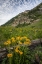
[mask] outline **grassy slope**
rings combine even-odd
[[[4,26],[0,27],[0,42],[2,42],[12,37],[21,36],[26,36],[31,39],[42,38],[42,20],[39,21],[27,26],[17,27],[19,28],[10,26],[2,27]]]
[[[12,18],[10,22],[6,23],[6,26],[1,26],[0,29],[0,42],[3,42],[10,38],[14,36],[14,37],[19,36],[26,36],[31,39],[42,38],[42,15],[37,16],[39,15],[37,14],[36,14],[36,18],[40,18],[40,20],[36,22],[29,24],[31,25],[26,24],[28,25],[23,24],[25,25],[18,25],[18,27],[14,27],[9,25],[10,24],[13,22],[14,18],[13,19]],[[31,15],[32,14],[35,14],[36,13],[37,10],[36,8],[36,12],[35,10],[34,11],[35,7],[32,12],[32,13],[31,12],[30,10],[29,14]],[[35,11],[35,13],[33,12]],[[15,18],[17,18],[16,16]],[[7,27],[7,25],[8,25],[8,26]]]
[[[42,15],[39,15],[37,18],[39,17],[41,19],[39,21],[31,23],[30,25],[27,24],[19,25],[16,27],[14,27],[7,24],[6,26],[0,26],[0,46],[4,47],[3,42],[6,41],[6,40],[11,38],[12,37],[22,36],[26,36],[32,40],[34,39],[41,38],[42,38]],[[31,51],[29,48],[27,53],[26,51],[26,55],[28,52],[28,55],[27,55],[23,58],[27,57],[28,62],[25,64],[30,63],[31,64],[34,60],[35,62],[35,55],[37,54],[39,58],[40,56],[39,60],[40,58],[40,64],[42,64],[42,47],[40,43],[39,46],[38,44],[36,48],[35,46],[31,48]],[[8,23],[11,24],[9,23],[13,22],[14,18]],[[14,56],[16,58],[17,56],[18,55]],[[25,50],[24,48],[25,52],[27,49]],[[4,63],[4,58],[3,61]],[[31,16],[31,13],[30,14]],[[7,27],[7,25],[8,25],[8,26]],[[26,48],[26,47],[25,46],[25,48]],[[34,49],[34,47],[35,47],[35,48]],[[13,51],[12,50],[12,52],[13,52]],[[19,57],[20,57],[20,56],[19,55]],[[6,59],[6,58],[5,57],[5,59]],[[16,59],[16,60],[17,60],[18,59]],[[29,59],[29,60],[28,61],[28,59]],[[31,60],[31,61],[30,62],[30,60]],[[32,62],[32,60],[33,60],[33,61]],[[6,62],[6,61],[5,60],[5,62]],[[13,62],[13,61],[12,60],[12,62]]]

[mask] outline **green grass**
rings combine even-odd
[[[36,53],[38,55],[40,60],[40,64],[42,64],[42,50],[41,52],[42,48],[42,45],[40,44],[33,48],[33,45],[32,48],[30,48],[27,46],[26,45],[24,49],[24,45],[23,48],[21,44],[21,48],[18,50],[21,50],[23,52],[23,56],[19,57],[21,56],[15,52],[14,51],[13,49],[12,51],[8,48],[10,47],[12,47],[19,44],[12,45],[15,43],[12,44],[11,42],[11,45],[7,46],[4,45],[4,42],[8,42],[6,41],[9,40],[13,37],[15,37],[15,40],[17,36],[24,36],[28,37],[28,39],[32,40],[42,38],[42,14],[37,12],[39,11],[38,7],[39,9],[39,6],[36,8],[35,8],[28,13],[28,12],[24,14],[23,12],[21,15],[21,17],[25,17],[23,18],[27,17],[25,18],[29,17],[29,19],[34,19],[33,20],[32,22],[32,20],[30,22],[32,23],[28,24],[23,23],[25,24],[20,24],[17,26],[16,27],[12,26],[11,27],[12,23],[16,20],[14,19],[18,19],[19,17],[20,16],[15,16],[17,17],[13,18],[6,23],[5,25],[1,26],[0,27],[0,47],[4,48],[2,47],[4,47],[8,49],[8,53],[12,53],[13,54],[12,61],[11,58],[9,61],[9,58],[5,57],[7,58],[4,58],[2,64],[6,64],[6,63],[5,63],[7,59],[7,63],[8,64],[14,64],[12,63],[17,64],[33,64],[33,61],[34,63],[36,56],[35,58]],[[39,19],[41,20],[37,21],[36,21],[35,20]],[[18,44],[19,41],[14,42],[16,43],[17,42]],[[9,63],[11,61],[10,60],[13,62]],[[33,22],[34,20],[35,21],[36,22]],[[42,4],[41,3],[41,5],[42,5]],[[20,20],[21,20],[21,19],[20,18]],[[12,40],[11,41],[12,43]],[[15,49],[16,49],[16,48],[15,47]],[[10,51],[9,52],[9,50],[10,50]],[[27,53],[27,51],[28,51],[28,52]],[[14,56],[14,54],[15,54],[15,55]],[[22,59],[23,59],[23,60],[22,61]]]
[[[21,50],[24,53],[21,55],[19,53],[15,52],[15,47],[14,50],[12,50],[12,52],[11,52],[13,56],[11,57],[11,59],[10,58],[7,58],[7,55],[6,58],[4,58],[2,64],[6,64],[6,62],[7,62],[7,64],[33,64],[36,63],[37,60],[36,57],[38,57],[40,64],[42,64],[42,46],[41,45],[36,46],[35,48],[30,48],[26,46],[23,47],[22,45],[21,47],[18,49]],[[22,60],[22,59],[24,59]],[[8,49],[9,50],[9,49]],[[28,51],[28,52],[27,52]],[[6,61],[7,60],[7,61]],[[36,60],[36,61],[35,61]],[[11,62],[10,62],[11,61]]]
[[[42,20],[39,21],[34,23],[30,25],[25,26],[27,25],[18,27],[8,26],[0,26],[0,43],[3,42],[12,37],[21,36],[26,36],[32,40],[34,39],[41,38],[42,38]]]

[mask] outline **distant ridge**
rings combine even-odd
[[[23,23],[27,24],[31,24],[34,20],[35,21],[39,19],[41,19],[42,15],[42,3],[40,4],[31,10],[27,10],[19,14],[15,17],[14,17],[4,24],[3,26],[18,26],[20,24],[25,24]]]

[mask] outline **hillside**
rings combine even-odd
[[[11,19],[6,23],[4,25],[16,26],[20,24],[30,24],[34,22],[35,21],[37,21],[41,19],[42,17],[42,3],[40,4],[36,7],[31,10],[28,10],[21,13],[15,17],[14,17]]]
[[[40,4],[36,7],[33,9],[29,11],[28,10],[26,11],[21,13],[15,17],[10,20],[2,26],[0,26],[0,42],[2,42],[3,42],[12,37],[23,36],[25,36],[31,39],[31,40],[35,39],[42,38],[42,3]],[[17,27],[14,27],[15,26]],[[21,27],[22,27],[22,28],[21,29]],[[1,44],[2,44],[3,43],[1,43]]]
[[[31,10],[27,10],[21,13],[15,17],[14,17],[8,21],[8,22],[1,26],[0,27],[0,63],[3,64],[42,64],[42,3],[38,5],[38,6]]]

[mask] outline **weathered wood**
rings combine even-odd
[[[6,51],[6,49],[4,48],[0,48],[0,53]]]
[[[42,43],[42,38],[40,39],[32,40],[31,43],[33,44],[37,44]]]

